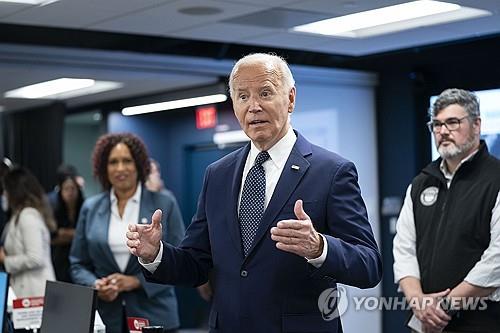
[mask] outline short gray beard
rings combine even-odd
[[[475,146],[476,142],[476,136],[472,132],[467,141],[463,145],[458,146],[454,143],[447,147],[439,146],[438,151],[442,159],[453,159],[459,157],[466,158],[464,155],[469,153],[471,149]]]

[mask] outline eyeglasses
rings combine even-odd
[[[470,117],[468,115],[461,118],[457,118],[453,117],[447,119],[443,122],[436,120],[435,119],[428,122],[427,125],[431,133],[438,133],[440,132],[443,125],[445,126],[448,131],[453,131],[458,130],[463,119]]]

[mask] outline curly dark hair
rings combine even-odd
[[[103,135],[97,140],[92,156],[93,168],[93,174],[98,180],[106,191],[111,189],[111,184],[108,178],[107,167],[109,156],[111,151],[117,144],[122,143],[128,147],[134,160],[140,182],[144,184],[150,172],[150,166],[147,149],[143,141],[137,136],[131,133],[112,133]]]

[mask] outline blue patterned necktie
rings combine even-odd
[[[264,212],[266,186],[265,171],[262,164],[271,157],[267,151],[262,151],[257,156],[254,164],[249,171],[246,177],[240,202],[239,215],[240,228],[244,254],[246,257],[251,247],[258,228]]]

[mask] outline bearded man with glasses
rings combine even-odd
[[[423,332],[500,332],[500,219],[500,161],[490,155],[484,141],[480,140],[481,122],[478,98],[471,92],[459,89],[448,89],[440,94],[430,110],[431,119],[427,124],[434,137],[440,157],[425,167],[408,188],[403,206],[397,224],[393,250],[395,260],[394,267],[395,281],[404,293],[413,311],[411,328]]]

